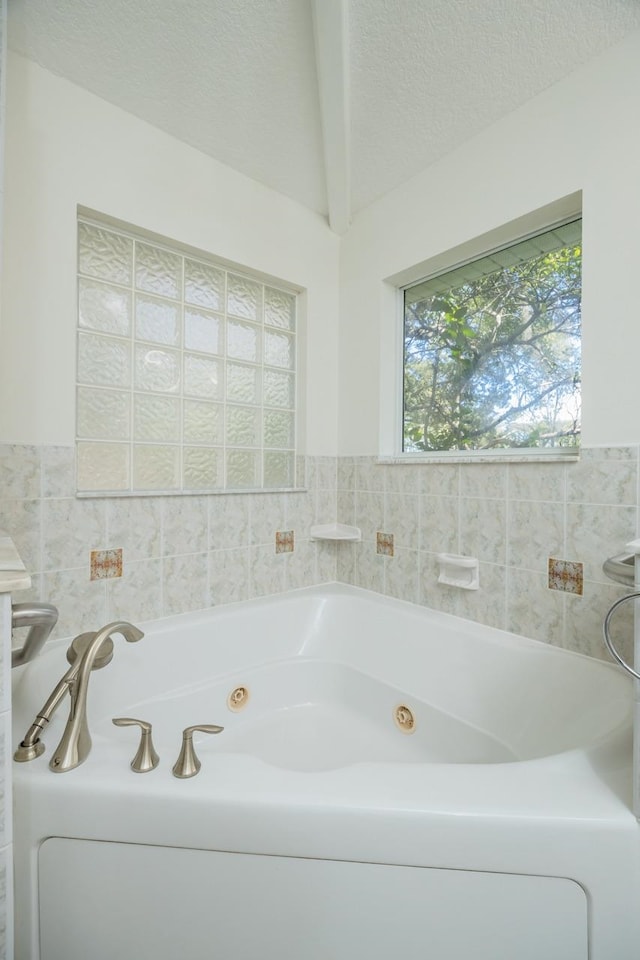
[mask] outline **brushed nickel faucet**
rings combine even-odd
[[[141,736],[139,746],[135,755],[130,764],[131,769],[137,773],[142,773],[149,772],[157,767],[159,762],[159,757],[153,745],[152,738],[152,724],[141,719],[122,717],[112,719],[113,724],[120,727],[135,726],[140,726]]]
[[[41,737],[63,699],[70,689],[70,684],[76,679],[82,657],[95,637],[96,632],[85,632],[75,637],[67,650],[66,657],[71,666],[56,685],[36,716],[14,754],[14,759],[18,762],[28,762],[40,756],[46,749]],[[93,669],[99,669],[109,664],[113,656],[113,641],[109,639],[104,641],[98,655],[94,660]]]
[[[183,779],[195,776],[199,771],[201,767],[201,763],[195,752],[193,744],[193,733],[198,731],[210,734],[218,734],[224,730],[223,726],[208,724],[201,724],[187,727],[183,731],[183,737],[181,750],[178,758],[172,769],[173,774],[175,777]]]
[[[143,632],[127,621],[114,621],[96,632],[77,662],[77,668],[71,677],[67,675],[61,682],[68,689],[71,701],[69,716],[61,739],[52,756],[49,766],[53,772],[65,772],[78,766],[88,757],[91,747],[91,740],[87,720],[87,699],[90,674],[105,642],[115,633],[121,633],[128,642],[136,642],[144,636]]]

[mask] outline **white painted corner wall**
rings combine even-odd
[[[4,279],[2,295],[3,339],[0,354],[0,438],[8,442],[62,444],[72,443],[75,435],[76,271],[76,208],[79,204],[297,285],[306,289],[306,340],[301,378],[306,385],[302,416],[306,442],[301,450],[312,455],[335,455],[338,401],[337,367],[339,240],[322,217],[25,59],[11,53],[9,60],[7,114]]]
[[[636,444],[640,439],[638,368],[640,357],[640,329],[638,287],[640,195],[640,33],[636,33],[529,102],[360,213],[341,244],[340,401],[339,455],[359,456],[379,453],[379,422],[392,416],[394,400],[392,342],[394,299],[385,280],[564,197],[582,190],[584,262],[583,305],[583,444],[590,446]]]
[[[307,454],[366,456],[379,453],[381,413],[389,421],[393,392],[392,332],[395,321],[393,289],[384,280],[571,194],[582,192],[584,223],[583,440],[588,447],[640,443],[640,422],[636,383],[640,341],[637,287],[637,226],[640,216],[640,38],[637,32],[361,212],[343,237],[336,236],[321,217],[26,60],[10,54],[8,75],[5,228],[0,365],[0,439],[11,442],[69,444],[75,435],[75,216],[78,203],[306,288],[307,322],[303,412]]]

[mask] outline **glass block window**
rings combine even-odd
[[[169,241],[157,242],[82,216],[78,221],[77,466],[78,493],[147,493],[292,488],[295,480],[296,392],[296,291],[278,282],[271,283],[197,252],[186,252]]]

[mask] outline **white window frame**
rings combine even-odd
[[[582,217],[582,195],[579,191],[475,238],[429,258],[385,279],[381,285],[380,364],[380,401],[379,462],[388,464],[437,463],[523,462],[575,461],[579,459],[579,448],[516,448],[485,451],[459,451],[407,452],[403,450],[404,378],[404,290],[426,277],[440,274],[520,241],[530,235],[553,229],[554,225]]]

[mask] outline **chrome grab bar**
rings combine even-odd
[[[635,575],[635,554],[621,554],[606,559],[602,566],[603,571],[610,579],[633,588]]]
[[[640,592],[636,592],[625,596],[615,601],[606,614],[603,625],[603,633],[605,643],[609,651],[618,664],[636,679],[640,681],[640,674],[627,663],[621,656],[615,648],[611,639],[609,626],[611,618],[616,609],[628,601],[640,598]]]
[[[22,647],[12,650],[12,668],[19,666],[35,658],[56,625],[58,618],[58,610],[51,603],[16,603],[12,605],[12,630],[27,627],[31,628]]]

